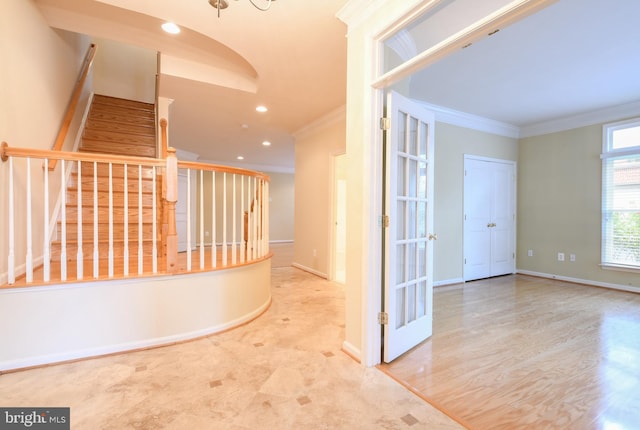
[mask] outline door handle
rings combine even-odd
[[[491,228],[492,227],[496,227],[496,223],[489,223],[488,222],[487,227]]]
[[[438,236],[437,238],[437,234],[429,234],[428,239],[431,240],[437,240]]]

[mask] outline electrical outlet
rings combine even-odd
[[[533,250],[531,249],[529,249],[527,253],[528,256],[531,257],[533,256]]]
[[[561,252],[560,251],[557,255],[558,262],[559,261],[565,261],[565,254]]]
[[[317,250],[315,249],[313,249],[313,257],[317,257]]]
[[[571,262],[575,262],[576,260],[576,255],[574,254],[570,254],[570,260]]]

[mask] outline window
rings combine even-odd
[[[603,148],[602,161],[603,165],[602,208],[602,265],[623,268],[640,269],[640,117],[632,120],[608,124],[603,127]]]

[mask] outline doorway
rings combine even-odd
[[[511,161],[465,155],[464,160],[463,198],[464,226],[463,236],[464,260],[463,264],[464,280],[468,281],[507,274],[515,273],[516,219],[516,204],[515,193],[516,185],[515,162]]]

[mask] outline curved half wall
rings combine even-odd
[[[267,259],[260,262],[231,269],[182,275],[130,279],[119,281],[100,281],[54,286],[0,290],[0,372],[10,370],[174,343],[230,329],[254,319],[266,310],[271,302],[270,282],[271,260]]]

